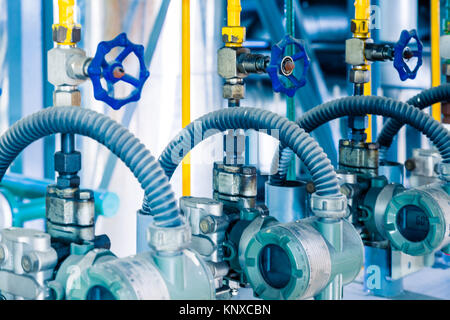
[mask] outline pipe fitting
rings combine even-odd
[[[314,214],[318,217],[323,218],[343,218],[347,216],[349,212],[347,205],[347,200],[346,196],[342,194],[334,196],[320,196],[315,193],[311,195],[311,209]]]
[[[450,182],[450,163],[441,163],[440,166],[440,176],[441,180],[448,182]]]
[[[148,244],[153,250],[158,251],[162,251],[173,252],[180,251],[188,247],[190,243],[191,239],[191,229],[188,224],[184,223],[179,226],[171,228],[157,226],[154,222],[149,225],[147,232],[147,240]]]

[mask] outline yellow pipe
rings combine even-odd
[[[431,0],[431,43],[432,77],[432,87],[440,86],[441,82],[441,68],[440,45],[440,0]],[[432,117],[437,121],[441,122],[442,118],[441,108],[441,104],[437,103],[432,106]]]
[[[182,0],[182,126],[183,128],[190,123],[190,47],[190,0]],[[183,196],[191,196],[191,160],[190,153],[184,158],[182,165],[182,192]]]
[[[240,0],[228,0],[227,13],[227,22],[229,27],[240,27],[240,15],[242,10]]]
[[[222,28],[222,34],[226,47],[241,47],[245,39],[245,32],[246,32],[245,28],[240,25],[240,16],[242,9],[240,0],[228,0],[227,9],[227,26]]]
[[[372,120],[373,118],[371,114],[369,114],[368,117],[368,126],[365,131],[367,138],[366,142],[370,143],[371,142],[373,141],[372,132]],[[364,95],[368,96],[372,95],[372,88],[371,86],[372,84],[370,80],[369,82],[364,84]],[[371,67],[372,66],[368,65],[368,72],[371,73]]]
[[[355,6],[355,19],[358,20],[368,20],[370,17],[370,0],[356,0],[354,4]]]
[[[59,23],[60,25],[71,26],[74,24],[74,15],[75,9],[74,11],[75,4],[75,0],[58,0],[59,19]]]
[[[370,23],[370,0],[357,0],[354,2],[355,10],[355,18],[352,22],[355,26],[353,35],[355,38],[368,39],[371,37],[369,25]],[[368,126],[365,131],[367,138],[366,142],[372,142],[372,115],[368,115]],[[364,84],[364,95],[369,96],[372,94],[371,86],[372,84],[370,80],[369,82]],[[367,62],[361,69],[367,70],[371,74],[371,68]]]
[[[76,45],[72,40],[72,29],[76,26],[75,21],[75,0],[58,0],[59,22],[53,25],[53,30],[63,26],[66,30],[66,36],[64,41],[57,43],[63,45]]]

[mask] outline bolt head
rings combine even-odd
[[[37,270],[38,262],[36,258],[31,256],[32,255],[24,255],[21,260],[21,265],[23,269],[26,273],[30,273],[35,271]]]
[[[405,161],[405,169],[408,171],[413,171],[416,167],[415,161],[413,159],[409,159]]]
[[[215,230],[216,225],[215,221],[211,216],[207,216],[200,221],[200,229],[204,234],[213,233]]]

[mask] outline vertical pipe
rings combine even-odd
[[[22,1],[12,0],[7,0],[7,31],[8,35],[7,42],[7,50],[6,57],[8,69],[8,83],[9,107],[8,111],[9,117],[9,124],[11,125],[19,120],[22,116],[23,100],[22,94],[23,90],[22,85],[22,76],[23,72],[22,67],[22,38],[20,35],[22,31]],[[20,173],[23,171],[23,157],[21,154],[13,163],[11,166],[11,172]]]
[[[355,20],[365,21],[364,22],[367,26],[368,33],[363,32],[359,33],[354,33],[354,37],[362,38],[364,39],[368,39],[371,37],[370,30],[370,0],[356,0],[354,4],[355,8]],[[368,126],[365,131],[367,137],[366,142],[372,142],[372,116],[368,114]],[[370,80],[369,82],[364,84],[362,92],[361,91],[362,95],[372,95],[371,88],[372,84]],[[371,73],[371,67],[367,63],[364,67],[364,69]]]
[[[366,116],[368,116],[368,125],[365,131],[366,135],[367,133],[367,137],[366,141],[368,142],[372,142],[372,122],[374,117],[370,114]],[[370,80],[369,82],[364,84],[364,95],[368,96],[372,95],[372,81]],[[372,72],[371,67],[369,64],[367,67],[368,71],[369,70],[370,76],[372,79]]]
[[[440,86],[441,82],[441,66],[440,49],[439,45],[440,41],[440,0],[431,0],[431,48],[432,70],[432,87]],[[441,122],[441,104],[437,103],[432,106],[432,115],[435,120]]]
[[[294,11],[293,0],[285,0],[285,8],[286,30],[286,34],[291,35],[289,36],[295,37],[295,18]],[[296,121],[294,97],[286,97],[286,116],[290,121]],[[295,158],[291,160],[287,175],[287,180],[296,180],[296,173]],[[291,45],[286,48],[286,55],[290,56],[294,55],[294,47],[295,46]]]
[[[42,56],[42,65],[43,87],[43,107],[45,108],[53,106],[53,86],[48,81],[48,77],[47,68],[48,70],[47,52],[53,48],[52,30],[53,18],[53,1],[41,0],[42,14],[42,35],[43,39]],[[50,136],[45,138],[44,139],[44,178],[51,179],[53,180],[55,176],[54,169],[53,157],[55,150],[55,136]]]
[[[231,27],[240,27],[240,14],[242,10],[240,0],[228,0],[227,15],[228,26]]]
[[[183,128],[190,123],[190,0],[182,0],[182,126]],[[182,162],[182,192],[183,196],[190,196],[191,192],[191,177],[190,154],[188,154]]]

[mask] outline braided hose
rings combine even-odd
[[[155,224],[161,227],[175,227],[181,225],[183,221],[178,209],[176,199],[166,176],[156,160],[139,140],[124,127],[111,119],[94,111],[75,107],[54,107],[45,109],[20,120],[16,123],[0,137],[0,181],[13,161],[23,149],[33,142],[46,136],[58,133],[69,133],[87,136],[102,144],[123,161],[133,173],[138,180],[145,192],[147,210],[154,218]]]
[[[422,110],[436,103],[442,102],[450,100],[450,84],[444,84],[439,86],[425,90],[408,100],[406,103],[415,107]],[[391,145],[394,138],[402,127],[403,123],[400,122],[395,119],[388,119],[382,129],[378,137],[377,141],[382,148],[388,149]]]
[[[335,196],[340,195],[340,190],[337,178],[334,169],[326,155],[314,139],[306,132],[293,122],[287,119],[269,111],[253,108],[240,107],[242,108],[228,108],[212,112],[201,117],[184,128],[166,148],[161,155],[159,161],[166,174],[170,178],[185,155],[195,146],[212,135],[230,129],[278,130],[280,142],[294,151],[308,168],[316,187],[317,196]]]
[[[332,120],[345,116],[362,116],[367,114],[371,114],[394,118],[397,122],[408,124],[415,128],[427,136],[432,141],[439,151],[442,157],[444,163],[450,163],[450,132],[440,123],[419,109],[406,103],[393,100],[389,98],[372,96],[353,96],[331,101],[316,107],[304,114],[296,123],[307,132],[311,132],[318,127]],[[292,157],[289,153],[280,152],[279,155],[279,173],[287,171],[282,166],[288,165]],[[276,179],[284,178],[279,176]]]

